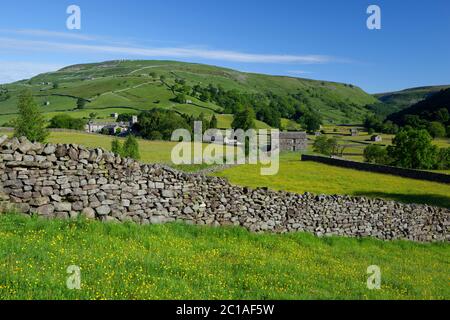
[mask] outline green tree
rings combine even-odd
[[[320,136],[316,138],[314,142],[313,147],[314,152],[329,156],[332,154],[333,148],[333,147],[329,140],[326,136]]]
[[[123,148],[123,156],[129,158],[136,159],[134,160],[139,160],[140,158],[139,145],[137,140],[135,136],[131,135],[128,135],[124,143]]]
[[[81,119],[74,118],[67,114],[61,114],[54,116],[50,121],[49,128],[60,128],[76,130],[83,130],[85,126],[85,120]]]
[[[425,120],[420,117],[421,116],[410,114],[408,114],[404,116],[404,120],[405,124],[414,128],[423,128],[426,122]]]
[[[375,115],[371,115],[373,114],[366,116],[366,118],[364,120],[363,125],[367,130],[378,131],[378,132],[382,130],[382,126],[383,126],[381,119]]]
[[[445,123],[449,121],[450,120],[450,116],[449,112],[446,108],[442,108],[437,111],[436,112],[436,117],[437,121],[442,122],[440,123]]]
[[[29,140],[33,142],[45,142],[45,141],[49,134],[46,121],[39,109],[38,105],[33,98],[31,91],[27,90],[20,95],[17,107],[19,112],[19,116],[14,122],[14,137],[20,137],[25,136]]]
[[[430,134],[433,138],[444,137],[446,136],[446,129],[445,127],[442,123],[435,121],[428,123],[427,129]]]
[[[97,118],[98,114],[99,113],[93,112],[92,111],[89,115],[89,120],[91,120],[91,121]]]
[[[303,115],[300,119],[300,121],[304,128],[309,132],[314,132],[320,130],[321,124],[322,126],[322,121],[320,115],[315,113],[309,112]]]
[[[199,99],[204,102],[206,102],[210,101],[211,97],[210,93],[208,91],[204,91],[200,94],[200,98]]]
[[[399,129],[398,125],[394,124],[392,121],[388,120],[386,120],[381,129],[381,132],[391,134],[397,134],[399,130]]]
[[[324,135],[323,135],[316,138],[313,145],[313,150],[314,152],[329,156],[333,155],[342,156],[344,152],[345,148],[345,146],[343,145],[339,145],[338,141],[336,138],[332,137],[333,138],[328,138]]]
[[[206,130],[210,129],[210,120],[209,122],[202,111],[196,121],[202,122],[202,128],[203,134]]]
[[[77,109],[84,109],[86,104],[86,100],[82,98],[78,98],[77,103]]]
[[[232,126],[233,129],[241,129],[245,131],[251,129],[255,128],[255,113],[251,107],[246,107],[244,108],[243,108],[234,115],[234,118],[231,126]]]
[[[138,123],[132,129],[138,131],[140,136],[146,139],[155,140],[170,140],[174,130],[179,129],[186,129],[192,132],[192,128],[184,117],[171,110],[155,109],[145,111],[140,114]]]
[[[415,169],[432,169],[436,164],[437,160],[438,148],[432,144],[432,139],[428,132],[423,129],[418,130],[408,127],[410,128],[403,129],[397,134],[393,140],[393,145],[388,147],[388,155],[393,160],[393,164],[400,167]]]
[[[442,148],[439,150],[437,164],[436,169],[439,170],[449,170],[450,168],[450,148]]]
[[[364,149],[364,156],[365,162],[372,163],[380,164],[384,164],[385,165],[389,163],[389,159],[387,149],[382,147],[382,146],[377,145],[373,144],[368,146]]]
[[[116,138],[112,140],[111,145],[111,151],[115,154],[122,156],[123,152],[123,147],[119,139]]]
[[[218,121],[215,114],[213,114],[211,119],[210,122],[209,127],[213,129],[216,129],[218,126]]]
[[[181,93],[177,94],[173,100],[175,102],[182,104],[186,103],[186,95],[184,93]]]

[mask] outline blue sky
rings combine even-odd
[[[371,1],[357,0],[335,1],[316,0],[312,1],[294,0],[229,0],[225,1],[203,0],[176,1],[172,0],[74,0],[70,1],[60,0],[16,0],[2,3],[0,14],[0,83],[13,81],[46,71],[52,71],[70,64],[118,59],[166,59],[210,64],[228,67],[243,71],[292,76],[352,83],[371,93],[389,91],[418,86],[450,83],[450,0],[409,1]],[[366,27],[367,7],[372,4],[380,5],[382,17],[382,30],[370,30]],[[73,3],[81,8],[81,30],[66,29],[67,7]]]

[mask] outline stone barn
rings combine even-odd
[[[374,135],[371,137],[371,141],[376,142],[382,142],[382,137],[379,135]]]
[[[279,143],[280,151],[299,151],[306,150],[307,148],[307,142],[308,140],[306,132],[280,132],[279,135]]]

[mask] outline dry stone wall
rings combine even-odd
[[[279,192],[263,189],[252,189],[231,185],[224,179],[180,172],[158,164],[149,165],[122,158],[101,149],[88,149],[77,145],[47,144],[31,143],[24,138],[9,139],[5,136],[0,139],[0,194],[6,211],[10,205],[26,214],[36,214],[50,218],[75,218],[81,215],[91,219],[119,222],[131,221],[143,224],[183,221],[188,223],[217,226],[230,225],[242,226],[254,232],[276,232],[280,233],[298,231],[312,232],[318,235],[337,235],[355,237],[371,236],[383,239],[406,239],[425,242],[436,241],[449,241],[450,213],[448,209],[422,205],[408,204],[360,197],[302,194]]]

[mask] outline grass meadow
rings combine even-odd
[[[448,273],[450,260],[450,251],[447,244],[420,244],[402,241],[386,242],[371,239],[329,238],[320,238],[301,233],[279,235],[267,234],[252,234],[241,228],[214,228],[176,224],[141,226],[130,224],[107,224],[99,222],[47,220],[16,215],[0,215],[0,299],[213,299],[449,299]],[[367,268],[375,264],[381,268],[381,290],[369,290],[366,285],[368,277]],[[77,265],[81,270],[81,290],[69,290],[65,284],[68,278],[67,267]]]
[[[224,177],[234,184],[251,187],[268,187],[275,190],[283,190],[300,193],[309,192],[319,194],[344,194],[389,199],[409,203],[422,203],[450,208],[450,185],[406,178],[390,175],[359,171],[306,161],[299,161],[300,157],[299,153],[286,153],[280,155],[280,168],[278,174],[274,176],[260,176],[260,165],[244,165],[233,167],[214,174],[220,177]]]

